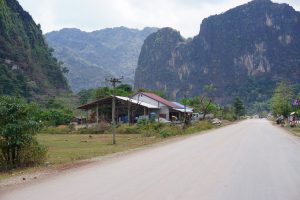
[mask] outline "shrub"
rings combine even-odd
[[[139,134],[140,132],[139,128],[137,128],[139,127],[135,125],[123,124],[119,126],[116,131],[119,134]]]
[[[189,126],[188,127],[185,131],[185,134],[189,134],[199,132],[204,130],[208,130],[214,127],[212,124],[207,121],[199,121],[201,122],[194,123]]]
[[[167,125],[169,126],[165,126],[159,133],[160,136],[164,138],[170,137],[171,136],[182,135],[183,133],[183,129],[181,127],[177,126]]]
[[[45,163],[46,159],[47,152],[47,148],[45,146],[38,144],[39,143],[35,140],[29,144],[25,145],[22,149],[21,153],[20,154],[20,160],[22,164],[21,168],[22,167],[27,167]]]
[[[111,130],[111,125],[108,123],[102,122],[98,124],[93,126],[94,127],[91,127],[79,129],[79,133],[82,134],[102,134],[106,133],[106,132]]]
[[[42,130],[41,133],[46,134],[71,134],[73,130],[68,126],[61,126],[55,127],[51,126],[53,127],[48,127]]]
[[[11,97],[0,97],[0,140],[1,162],[1,169],[8,169],[30,165],[39,164],[38,160],[42,160],[42,158],[46,155],[42,149],[38,144],[34,136],[37,131],[41,128],[41,123],[39,123],[39,115],[37,114],[39,110],[37,106],[32,104],[27,104],[23,101],[19,99]],[[32,156],[24,156],[30,154]]]
[[[69,124],[73,117],[73,112],[67,109],[50,109],[45,111],[41,114],[42,119],[45,123],[47,125],[57,126],[62,125]]]

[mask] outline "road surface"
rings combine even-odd
[[[300,200],[300,140],[265,120],[257,119],[255,120],[248,120],[223,128],[214,130],[207,134],[192,136],[182,140],[156,146],[115,158],[109,159],[103,162],[90,165],[56,176],[9,191],[1,192],[0,200],[124,200],[181,200],[185,199],[198,200]]]

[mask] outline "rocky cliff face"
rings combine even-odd
[[[135,79],[135,87],[166,91],[172,99],[181,98],[185,92],[190,96],[203,94],[204,85],[213,84],[217,90],[211,94],[219,103],[228,103],[236,96],[241,96],[245,102],[263,101],[269,98],[276,83],[282,79],[297,84],[300,80],[300,14],[287,4],[279,4],[266,0],[256,0],[230,10],[222,14],[209,17],[203,20],[199,34],[191,40],[185,41],[178,32],[167,28],[151,35],[146,39],[139,58]]]
[[[61,92],[65,92],[69,90],[66,79],[63,75],[63,69],[58,62],[57,59],[53,57],[51,52],[44,40],[42,32],[39,25],[36,25],[31,16],[26,12],[22,8],[16,0],[0,0],[0,95],[20,95],[29,98],[36,98],[41,95],[55,95]]]
[[[60,31],[52,32],[45,35],[49,45],[55,49],[55,54],[60,60],[64,62],[64,66],[68,68],[69,72],[67,76],[73,91],[77,92],[83,89],[95,88],[106,85],[105,81],[105,77],[115,76],[117,77],[124,76],[124,83],[133,84],[134,72],[137,66],[138,57],[145,38],[158,29],[156,28],[146,28],[142,30],[132,29],[124,27],[117,28],[113,28],[105,29],[88,33],[77,29],[64,29]]]

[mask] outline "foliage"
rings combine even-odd
[[[28,99],[34,99],[38,95],[44,94],[55,93],[68,90],[68,86],[65,78],[63,74],[64,69],[57,59],[52,56],[52,52],[45,42],[43,36],[40,26],[36,25],[31,16],[23,10],[19,3],[15,0],[2,0],[0,6],[1,13],[0,14],[0,64],[0,95],[19,95]]]
[[[90,99],[91,101],[91,99],[93,95],[94,89],[87,89],[89,90],[84,89],[82,90],[77,94],[79,97],[80,104],[87,104]]]
[[[160,137],[165,138],[173,136],[180,135],[184,134],[184,130],[183,132],[182,127],[174,125],[170,126],[170,125],[163,127],[159,132]]]
[[[75,133],[72,131],[74,131],[72,127],[68,126],[57,126],[59,127],[52,126],[48,126],[50,127],[46,127],[41,131],[38,133],[45,134],[68,134]]]
[[[235,114],[234,109],[233,107],[229,107],[227,106],[223,108],[222,111],[222,118],[225,120],[231,121],[235,121],[237,118]]]
[[[52,97],[48,100],[45,100],[45,103],[41,105],[42,107],[40,115],[41,119],[44,123],[44,125],[49,126],[56,126],[69,124],[74,117],[74,113],[73,112],[76,108],[76,103],[78,107],[79,106],[79,102],[74,98],[78,98],[73,95],[69,95],[65,94],[60,96]]]
[[[243,103],[240,98],[237,97],[234,102],[233,107],[234,105],[234,112],[237,117],[241,117],[241,116],[245,115],[245,108]]]
[[[188,126],[188,127],[185,131],[186,134],[189,134],[198,132],[206,130],[213,128],[213,125],[207,121],[199,121],[201,122],[194,123]]]
[[[45,162],[47,158],[47,154],[48,150],[46,146],[42,145],[40,145],[37,141],[35,137],[34,140],[26,145],[23,146],[20,152],[20,156],[19,154],[20,159],[20,163],[22,163],[22,166],[28,167],[45,163]]]
[[[139,134],[139,128],[138,130],[137,125],[136,125],[122,124],[124,125],[121,125],[117,128],[116,132],[119,134]]]
[[[122,134],[141,134],[145,137],[160,137],[164,138],[179,135],[190,134],[213,128],[213,125],[207,121],[203,121],[196,123],[191,124],[186,128],[180,125],[167,124],[155,122],[152,122],[148,120],[140,120],[136,125],[132,125],[124,124],[119,126],[117,130],[117,133]]]
[[[57,126],[62,125],[69,124],[73,118],[73,112],[67,109],[49,109],[42,111],[41,115],[41,119],[42,119],[44,123],[45,121],[45,125],[52,126]]]
[[[282,115],[285,117],[287,117],[290,113],[292,111],[292,107],[291,102],[293,95],[293,88],[284,82],[279,82],[281,83],[278,83],[273,95],[271,99],[271,109],[272,111],[274,116],[278,116]]]
[[[265,113],[270,111],[270,102],[268,101],[264,101],[262,102],[255,102],[247,109],[247,113],[251,115]]]
[[[22,100],[12,97],[1,96],[0,99],[0,147],[1,151],[0,155],[1,159],[1,169],[8,169],[16,167],[21,167],[40,163],[43,159],[47,151],[37,143],[34,136],[37,131],[41,128],[41,123],[39,122],[38,109],[35,105],[24,103]]]
[[[94,99],[99,99],[112,95],[112,90],[108,87],[103,87],[99,88],[95,90]]]
[[[212,100],[209,100],[207,97],[203,96],[197,96],[197,97],[182,99],[181,102],[184,105],[194,108],[195,113],[196,112],[206,113],[215,113],[217,111],[218,107],[217,105],[212,102]]]
[[[79,98],[81,103],[84,104],[88,102],[90,100],[100,99],[111,95],[113,94],[113,89],[108,87],[98,87],[100,88],[85,90],[83,90],[78,93]],[[132,86],[131,86],[127,84],[121,84],[115,88],[115,94],[119,96],[125,96],[127,97],[132,95],[133,93]]]
[[[20,95],[25,97],[29,97],[30,95],[27,88],[27,80],[20,72],[16,71],[15,72],[10,69],[10,68],[3,64],[0,64],[0,95]],[[0,61],[1,63],[1,59]]]

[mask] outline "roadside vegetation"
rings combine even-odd
[[[60,127],[54,128],[58,131],[51,130],[50,133],[44,130],[44,132],[37,135],[37,139],[39,143],[47,147],[48,151],[47,158],[47,162],[51,165],[62,164],[84,159],[111,154],[128,150],[163,141],[167,138],[188,135],[217,127],[207,121],[203,121],[191,124],[186,127],[179,125],[171,125],[143,120],[136,124],[132,125],[124,124],[118,126],[116,132],[117,132],[116,145],[112,145],[112,141],[111,130],[109,126],[105,125],[106,129],[103,133],[103,127],[97,127],[86,129],[75,131],[77,130],[72,130],[68,127]],[[63,128],[63,131],[58,129]]]
[[[16,168],[23,167],[33,166],[37,164],[42,164],[46,159],[46,154],[47,150],[45,146],[40,145],[36,139],[35,134],[39,131],[42,126],[39,119],[39,111],[37,106],[33,104],[27,104],[23,101],[19,99],[11,97],[0,97],[0,170],[8,170]]]
[[[119,124],[116,129],[117,135],[117,144],[112,146],[111,124],[102,121],[98,125],[88,128],[84,126],[77,128],[70,123],[75,116],[80,116],[84,114],[75,109],[80,105],[112,94],[112,90],[106,86],[98,89],[80,91],[79,95],[67,94],[42,100],[38,103],[31,103],[19,97],[0,96],[0,176],[20,169],[37,166],[54,166],[94,157],[101,156],[136,148],[147,145],[163,141],[167,138],[192,134],[218,127],[220,124],[213,125],[209,119],[197,120],[191,121],[190,117],[185,123],[177,123],[173,124],[161,123],[149,120],[140,120],[135,124]],[[197,96],[199,97],[186,98],[181,101],[186,105],[195,108],[195,112],[199,112],[212,115],[216,118],[223,120],[223,124],[228,124],[243,115],[245,110],[243,104],[240,100],[232,104],[235,106],[221,106],[214,103],[212,99],[205,96]],[[122,96],[129,96],[133,94],[131,86],[125,84],[116,87],[116,94]],[[154,93],[162,97],[166,98],[163,92],[148,91],[141,89],[141,91]],[[209,86],[207,96],[213,87]]]
[[[122,152],[129,150],[164,141],[165,139],[177,136],[182,136],[211,129],[217,127],[206,121],[199,122],[189,125],[185,128],[179,125],[169,125],[156,122],[152,123],[144,121],[134,125],[129,125],[125,124],[118,126],[116,139],[117,143],[116,145],[112,145],[112,137],[109,126],[104,133],[101,131],[97,133],[97,128],[85,129],[76,131],[68,126],[63,126],[52,128],[50,133],[45,129],[35,136],[35,142],[44,150],[41,155],[40,153],[38,158],[43,158],[40,160],[36,160],[39,161],[25,167],[39,166],[44,167],[56,167],[81,160],[95,157],[108,155],[113,153]],[[20,171],[18,167],[14,167],[13,170],[5,170],[0,174],[0,178],[7,178],[11,176],[10,174],[17,175],[27,171],[28,167]]]
[[[299,88],[297,86],[289,85],[289,84],[285,82],[281,82],[279,83],[278,83],[276,88],[270,101],[270,105],[273,116],[276,123],[281,125],[287,128],[289,131],[298,136],[300,136],[300,124],[298,123],[300,118],[300,112],[299,105],[293,105],[292,102],[293,99],[299,100],[300,96],[299,91],[295,88]]]

